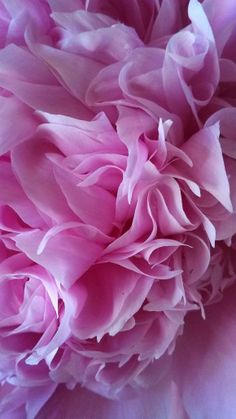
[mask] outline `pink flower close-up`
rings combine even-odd
[[[0,419],[236,419],[236,0],[0,0],[0,323]]]

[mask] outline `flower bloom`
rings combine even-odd
[[[236,270],[236,57],[234,52],[236,10],[233,0],[176,1],[126,0],[0,0],[0,231],[0,416],[4,419],[82,418],[117,419],[189,419],[234,419],[236,414],[235,373],[236,314],[234,305]]]

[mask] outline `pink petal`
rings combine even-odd
[[[115,210],[115,201],[114,197],[111,193],[96,185],[87,186],[86,188],[82,187],[78,184],[78,178],[71,173],[57,167],[56,167],[54,171],[57,182],[67,200],[69,206],[78,217],[82,221],[86,224],[92,225],[99,229],[106,234],[111,232],[114,220]],[[103,202],[102,206],[98,208],[97,204],[100,200]]]
[[[143,277],[116,265],[108,264],[99,264],[88,271],[81,280],[79,286],[86,287],[88,296],[83,309],[74,323],[73,329],[76,336],[82,339],[97,336],[102,337],[105,333],[116,334],[124,325],[138,310],[142,304],[152,284],[152,279]],[[102,300],[107,301],[102,310]]]
[[[31,137],[35,131],[37,124],[37,120],[30,109],[14,97],[10,96],[10,97],[0,97],[1,108],[0,115],[1,120],[0,133],[0,155],[4,154],[10,150],[16,145],[21,142]],[[13,118],[16,125],[17,123],[17,130],[15,129],[15,125],[11,123]]]
[[[12,155],[12,165],[25,192],[29,198],[37,207],[39,209],[54,220],[59,220],[68,221],[68,219],[75,219],[75,217],[68,206],[64,197],[54,177],[52,164],[45,155],[45,151],[47,150],[47,146],[39,141],[33,141],[29,142],[26,142],[14,149]]]
[[[216,124],[210,127],[204,128],[196,134],[191,137],[183,146],[183,150],[191,159],[193,163],[192,173],[195,181],[203,188],[213,195],[228,211],[232,211],[232,204],[230,200],[230,195],[229,184],[226,172],[219,140],[219,125]]]
[[[36,208],[32,203],[26,196],[24,192],[18,182],[15,176],[9,163],[7,162],[2,162],[0,166],[0,185],[1,191],[0,202],[2,206],[8,206],[13,209],[24,222],[30,226],[40,227],[45,224],[38,212]],[[26,228],[26,225],[23,226]]]
[[[94,59],[87,58],[86,56],[80,56],[57,49],[50,47],[52,46],[37,43],[32,33],[28,31],[28,42],[34,54],[43,60],[49,67],[55,75],[58,80],[71,94],[84,103],[87,90],[90,83],[103,67],[103,66]],[[84,83],[80,83],[82,79]],[[77,71],[74,71],[75,67]]]
[[[185,408],[191,419],[199,419],[205,417],[212,419],[218,419],[225,418],[234,419],[236,410],[235,389],[235,384],[236,380],[235,373],[235,355],[236,333],[235,302],[235,287],[225,293],[224,297],[221,302],[209,308],[206,312],[206,321],[197,313],[190,315],[186,323],[184,334],[179,340],[176,351],[174,355],[175,369],[175,381],[180,393]]]
[[[51,399],[41,411],[36,419],[43,419],[45,416],[52,417],[54,411],[62,411],[64,416],[72,419],[76,419],[79,414],[81,418],[92,419],[111,419],[111,417],[115,419],[141,419],[145,418],[152,419],[156,419],[158,414],[161,418],[165,418],[169,409],[168,402],[168,398],[165,393],[167,387],[167,393],[169,389],[165,384],[157,389],[147,391],[143,390],[142,394],[127,400],[119,401],[114,401],[106,399],[80,387],[71,392],[67,390],[63,386],[59,386],[53,397]],[[181,417],[175,419],[185,419],[187,418],[182,417]]]
[[[220,55],[222,54],[223,50],[233,31],[235,18],[236,17],[235,4],[233,0],[226,0],[223,5],[220,0],[204,0],[204,9],[212,28],[216,42],[217,47]]]
[[[30,231],[32,232],[19,234],[15,239],[17,247],[23,251],[33,260],[43,266],[51,272],[56,281],[68,288],[95,262],[102,252],[103,248],[103,244],[98,244],[82,237],[77,236],[72,233],[62,231],[50,239],[40,255],[38,249],[44,236],[43,232],[35,230]]]
[[[105,64],[110,64],[115,61],[125,59],[133,49],[143,45],[136,33],[133,29],[119,23],[112,19],[103,15],[96,15],[92,13],[81,11],[73,14],[54,14],[54,19],[67,30],[62,32],[58,43],[61,49],[70,52],[94,58],[98,61]]]
[[[58,85],[56,80],[42,60],[38,59],[24,49],[12,44],[0,51],[0,58],[2,62],[0,73],[0,85],[4,87],[12,92],[21,100],[32,108],[48,112],[68,114],[74,116],[91,116],[91,113],[74,99],[62,86]]]
[[[68,1],[62,0],[48,0],[48,2],[50,6],[53,11],[62,11],[69,12],[74,11],[81,8],[84,8],[84,1],[82,0],[66,0]]]

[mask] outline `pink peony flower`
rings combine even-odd
[[[0,230],[0,417],[4,419],[84,418],[101,419],[203,419],[234,419],[236,415],[235,376],[236,311],[234,306],[236,271],[235,253],[236,249],[236,56],[234,51],[236,9],[233,0],[176,1],[126,0],[0,0]]]

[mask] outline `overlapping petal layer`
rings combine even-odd
[[[235,340],[233,298],[230,293],[236,278],[235,250],[236,246],[236,171],[235,102],[236,58],[233,47],[236,37],[233,1],[227,0],[223,8],[219,1],[179,1],[47,0],[28,1],[0,0],[0,100],[1,104],[0,151],[0,395],[0,416],[4,418],[32,418],[58,417],[58,409],[63,409],[62,417],[176,419],[235,418],[236,408],[231,393],[233,379],[230,370],[234,363],[233,344]],[[222,395],[217,403],[213,391]],[[220,374],[215,367],[221,363]],[[66,403],[61,406],[62,393]]]

